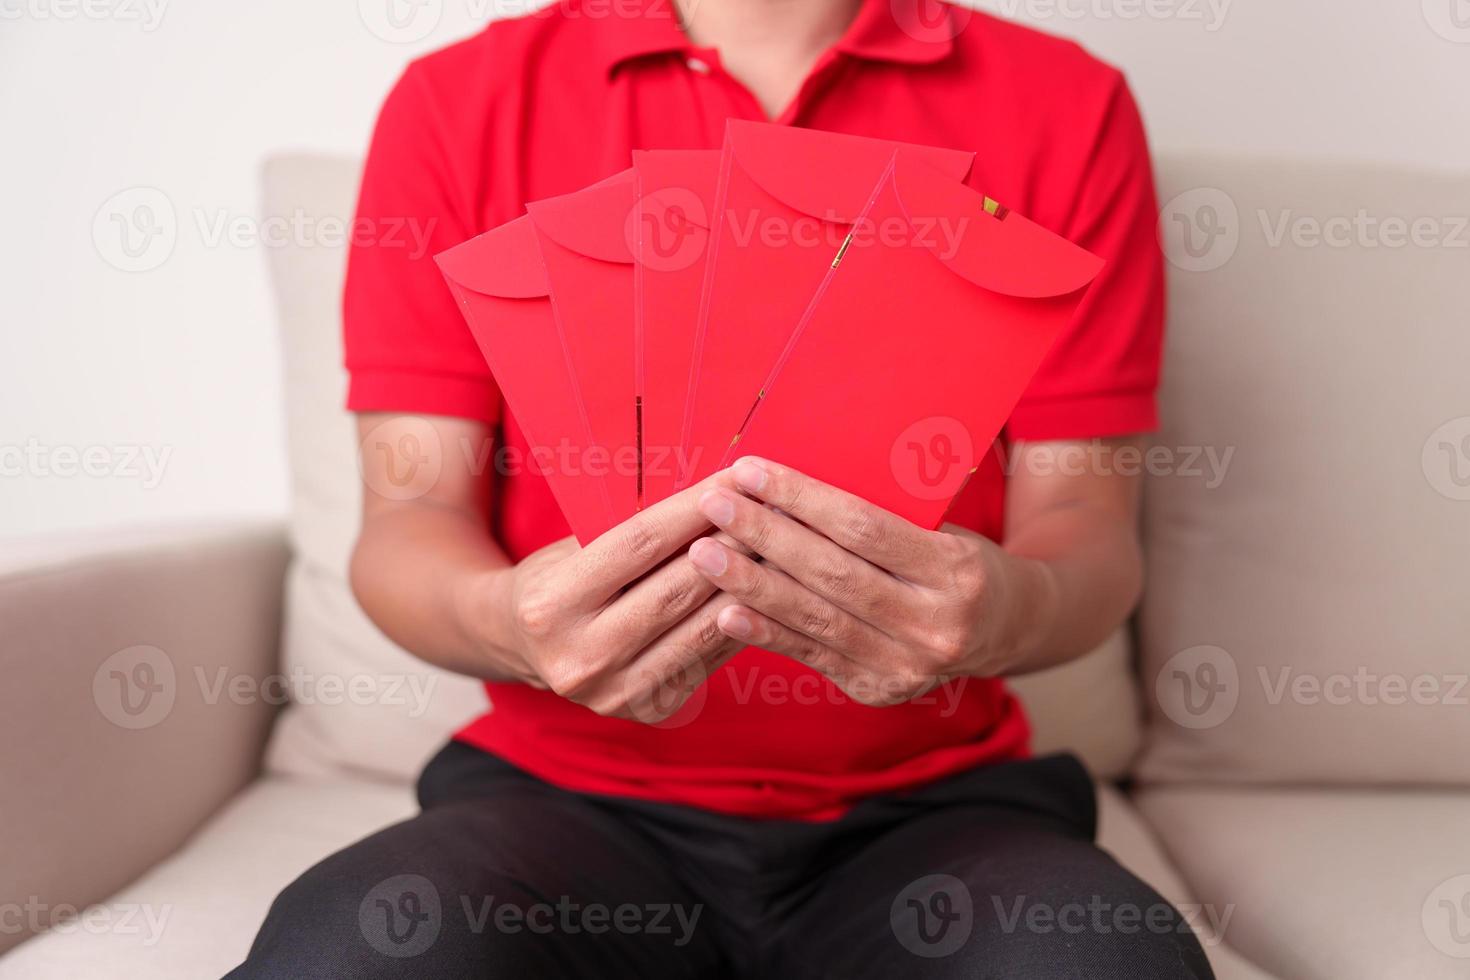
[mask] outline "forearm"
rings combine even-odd
[[[352,558],[351,581],[358,602],[375,624],[396,643],[428,662],[456,672],[488,679],[515,679],[520,656],[512,647],[509,617],[498,613],[512,562],[486,532],[481,515],[426,499],[402,503],[378,504],[366,518]]]
[[[1009,610],[1007,674],[1028,673],[1069,661],[1094,649],[1124,622],[1138,600],[1142,585],[1142,558],[1133,521],[1112,508],[1081,502],[1036,516],[1008,537],[1003,549],[1003,591],[1010,595],[1001,602]]]

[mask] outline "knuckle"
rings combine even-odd
[[[807,635],[820,640],[834,640],[839,632],[839,620],[832,607],[824,603],[809,602],[803,604],[797,612],[797,616],[801,631]]]
[[[803,505],[806,492],[806,484],[803,478],[790,478],[784,473],[771,473],[768,478],[771,484],[769,491],[774,499],[780,501],[780,505],[783,509],[794,512]]]
[[[963,561],[953,566],[951,588],[957,597],[965,601],[976,601],[984,594],[986,587],[986,577],[981,563],[970,561]]]
[[[717,617],[712,614],[700,617],[694,628],[691,644],[696,652],[702,652],[720,645],[727,639],[719,627]]]
[[[523,635],[535,639],[545,639],[555,631],[559,621],[559,609],[560,605],[550,591],[542,588],[534,588],[523,593],[516,605],[515,614],[516,626]]]
[[[871,707],[883,707],[888,705],[887,697],[884,692],[884,685],[874,678],[864,674],[839,681],[839,685],[849,698],[860,704]]]
[[[684,574],[669,575],[659,586],[656,598],[658,611],[677,611],[685,609],[691,604],[697,594],[696,590],[702,581],[693,576]]]
[[[910,667],[902,667],[894,671],[872,678],[870,697],[873,706],[890,707],[905,703],[923,691],[927,685],[927,678],[918,671]]]
[[[838,559],[827,559],[817,563],[813,568],[811,573],[814,584],[820,592],[832,598],[841,600],[855,598],[858,591],[855,571],[851,562]]]
[[[606,717],[615,717],[625,714],[627,710],[627,703],[624,698],[607,695],[601,695],[583,702],[583,706],[594,712],[595,714]]]
[[[772,543],[774,536],[774,523],[769,512],[761,508],[758,514],[744,522],[744,538],[748,546],[755,552],[764,554]]]
[[[871,512],[864,508],[859,508],[846,515],[841,522],[841,532],[848,545],[858,551],[871,550],[882,544],[882,528]]]
[[[644,562],[653,562],[663,553],[665,541],[665,534],[660,524],[651,517],[646,516],[630,526],[623,544],[624,549],[635,558]]]
[[[963,631],[955,629],[940,629],[931,634],[926,645],[932,660],[942,668],[952,667],[961,662],[966,655],[968,644]]]
[[[586,662],[569,658],[563,658],[542,670],[542,677],[553,692],[566,699],[581,702],[598,674],[597,670]]]
[[[796,637],[784,646],[782,652],[794,658],[800,662],[815,669],[822,662],[822,647],[814,641],[804,637]]]

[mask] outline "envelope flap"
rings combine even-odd
[[[939,179],[930,170],[899,158],[894,171],[897,194],[906,216],[928,249],[951,270],[979,286],[1003,294],[1023,298],[1063,296],[1088,286],[1105,264],[1102,259],[978,193],[958,181]]]
[[[533,227],[529,219],[522,216],[434,256],[434,260],[444,275],[453,282],[477,293],[508,298],[530,298],[548,295],[549,290]]]
[[[633,152],[634,167],[639,176],[639,196],[641,209],[663,225],[673,226],[676,222],[683,221],[707,230],[709,226],[708,207],[705,202],[712,202],[715,196],[720,152],[713,150],[638,150]]]
[[[818,218],[850,224],[857,219],[895,152],[914,159],[957,181],[968,175],[974,153],[780,125],[733,120],[728,123],[726,138],[735,161],[763,190],[793,209]]]
[[[633,259],[627,233],[629,218],[637,205],[637,188],[634,172],[630,169],[608,180],[574,193],[527,204],[527,211],[539,231],[563,247],[586,256],[608,262],[631,263]]]

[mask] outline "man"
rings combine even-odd
[[[1107,466],[1056,465],[1133,446],[1153,425],[1163,306],[1152,183],[1142,127],[1123,78],[1070,43],[929,0],[636,0],[575,0],[510,21],[412,64],[382,107],[358,205],[365,220],[420,220],[439,251],[520,214],[525,201],[571,191],[625,168],[633,148],[716,148],[732,116],[978,151],[972,186],[1109,260],[1071,327],[1056,343],[1005,428],[1006,461],[987,459],[937,531],[925,531],[774,460],[745,460],[578,548],[538,471],[495,461],[524,459],[527,448],[432,261],[381,242],[354,246],[344,304],[351,396],[363,443],[435,455],[437,482],[410,501],[375,494],[402,458],[365,452],[365,513],[351,573],[360,604],[388,636],[427,661],[486,680],[494,709],[461,731],[420,778],[421,814],[328,858],[281,893],[237,977],[1209,977],[1201,949],[1174,909],[1092,844],[1096,811],[1089,777],[1071,757],[1027,759],[1027,722],[1000,678],[1059,664],[1090,650],[1123,622],[1141,590],[1136,479]]]

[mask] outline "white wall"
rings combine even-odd
[[[377,102],[406,58],[470,32],[491,15],[485,0],[0,0],[0,337],[0,534],[227,514],[280,512],[286,500],[276,344],[261,244],[249,242],[257,199],[256,169],[264,154],[287,147],[360,152]],[[984,0],[983,6],[1080,39],[1129,71],[1158,146],[1348,156],[1470,171],[1470,0],[1015,0]],[[123,253],[113,217],[150,203],[161,228],[171,208],[177,234],[170,254],[163,236],[135,260]],[[244,232],[233,241],[213,238],[221,220]],[[390,5],[409,18],[400,30],[386,18]]]

